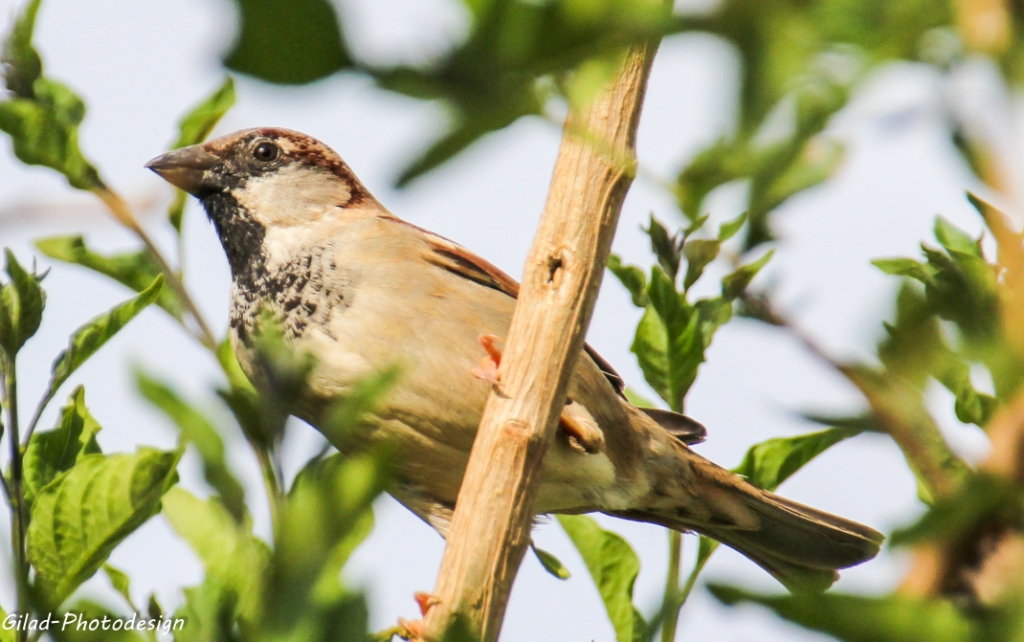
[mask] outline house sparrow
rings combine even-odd
[[[497,268],[453,242],[397,218],[381,205],[333,150],[305,134],[273,127],[240,131],[202,144],[166,153],[146,166],[201,201],[217,230],[232,272],[230,338],[240,364],[258,387],[271,379],[259,363],[253,335],[260,311],[266,306],[279,321],[289,347],[315,356],[315,362],[294,413],[332,436],[324,416],[328,407],[364,377],[398,365],[402,376],[367,420],[372,438],[386,441],[397,449],[397,481],[391,494],[445,535],[500,355],[497,345],[509,329],[519,285]],[[588,345],[578,361],[556,436],[545,454],[543,479],[533,507],[537,514],[598,512],[707,535],[741,552],[788,586],[826,588],[838,577],[836,570],[866,561],[877,554],[883,535],[866,526],[810,508],[762,490],[696,454],[688,446],[704,439],[704,428],[691,419],[670,412],[636,408],[623,396],[623,381]]]

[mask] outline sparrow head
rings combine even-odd
[[[335,152],[319,141],[302,133],[278,128],[260,128],[239,131],[204,143],[171,151],[148,162],[146,166],[174,185],[198,198],[215,226],[235,278],[263,271],[267,254],[267,241],[277,229],[287,236],[298,227],[315,236],[319,221],[327,223],[344,215],[378,211],[382,208]]]
[[[216,224],[227,202],[243,210],[264,226],[297,224],[328,215],[339,208],[351,208],[376,202],[350,169],[331,148],[310,136],[290,130],[275,128],[259,128],[239,131],[204,143],[171,151],[148,162],[146,166],[174,185],[200,199]]]

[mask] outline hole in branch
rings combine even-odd
[[[564,266],[564,262],[561,255],[556,256],[554,255],[549,255],[547,262],[548,274],[547,283],[557,285],[556,281],[559,277],[559,275]]]

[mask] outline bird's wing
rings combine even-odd
[[[520,287],[518,282],[499,268],[453,241],[395,217],[388,217],[394,221],[414,228],[420,233],[429,250],[425,258],[429,262],[439,267],[478,284],[501,292],[512,298],[518,298]],[[592,346],[585,344],[584,349],[610,382],[618,394],[624,397],[624,381],[606,360],[598,354]]]

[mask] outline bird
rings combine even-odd
[[[352,444],[332,433],[327,410],[375,373],[397,367],[398,378],[365,419],[367,439],[388,445],[394,454],[395,481],[388,492],[442,535],[446,535],[486,399],[496,384],[502,341],[509,328],[519,288],[517,281],[460,245],[396,217],[376,199],[335,151],[309,135],[282,128],[264,127],[243,130],[157,156],[145,166],[200,201],[218,234],[231,271],[229,338],[241,367],[257,387],[274,386],[274,377],[259,354],[258,325],[266,313],[276,320],[288,351],[312,355],[315,361],[290,411],[319,430],[344,453]],[[692,447],[707,436],[703,425],[679,413],[636,407],[625,398],[623,379],[587,344],[574,369],[555,436],[544,456],[542,478],[533,509],[537,515],[599,513],[705,535],[740,552],[792,590],[824,590],[838,578],[838,570],[865,562],[877,554],[884,537],[868,526],[803,505],[759,488],[698,454]]]

